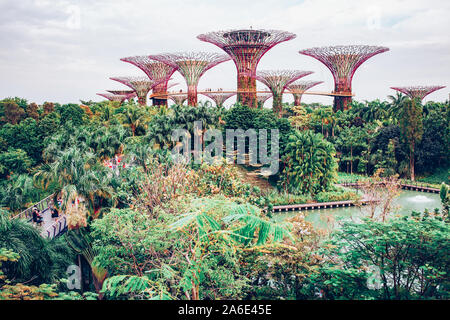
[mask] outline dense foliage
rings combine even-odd
[[[295,106],[285,105],[280,117],[271,110],[262,108],[253,109],[237,104],[228,109],[213,107],[207,103],[196,106],[140,107],[132,101],[121,105],[116,102],[69,104],[63,105],[47,102],[40,106],[20,98],[8,98],[0,101],[0,219],[0,299],[341,299],[448,299],[449,285],[448,175],[450,135],[448,103],[429,102],[423,105],[398,94],[387,101],[353,102],[350,109],[334,113],[331,107],[318,104]],[[385,205],[396,196],[395,190],[386,187],[387,192],[376,192],[374,183],[398,177],[421,179],[443,185],[441,189],[442,212],[413,213],[404,217],[392,217],[388,205],[381,220],[374,214],[357,223],[346,222],[331,234],[317,230],[300,214],[281,222],[270,210],[275,205],[354,200],[362,198],[357,192],[337,186],[338,171],[346,173],[349,182],[360,173]],[[170,153],[176,144],[172,139],[173,129],[186,129],[191,136],[204,134],[207,129],[217,129],[224,133],[229,129],[279,129],[280,171],[265,178],[256,164],[237,165],[228,163],[218,154],[215,163],[175,163]],[[67,217],[69,228],[63,236],[49,241],[40,236],[41,230],[24,220],[10,218],[52,193],[63,200],[57,208]],[[66,288],[67,266],[75,264],[81,267],[83,286],[77,293]],[[194,121],[202,122],[201,132],[195,132]]]

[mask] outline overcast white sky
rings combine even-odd
[[[124,89],[121,84],[107,78],[111,76],[144,75],[138,68],[120,61],[121,57],[179,51],[222,51],[214,45],[199,41],[196,36],[204,32],[247,27],[285,30],[297,34],[296,39],[277,45],[264,56],[257,69],[289,69],[310,70],[316,72],[303,80],[321,80],[325,83],[313,89],[320,91],[331,91],[333,87],[332,75],[324,65],[312,58],[298,54],[299,50],[315,46],[361,44],[389,46],[390,51],[373,57],[360,67],[353,78],[353,91],[357,100],[384,98],[395,92],[389,86],[442,84],[450,87],[450,0],[384,0],[380,1],[352,0],[259,0],[255,1],[235,0],[35,0],[0,0],[0,97],[19,96],[38,103],[49,101],[64,103],[77,102],[81,99],[99,101],[103,99],[95,93],[111,89]],[[233,62],[226,62],[210,70],[200,79],[199,88],[236,89],[236,69]],[[426,100],[445,101],[450,91],[448,87],[430,95]],[[302,101],[331,103],[332,99],[328,97],[305,95]],[[174,89],[186,89],[184,80],[177,72],[173,79],[181,84]],[[285,101],[292,101],[291,95],[285,95]],[[259,89],[266,89],[259,82]],[[198,96],[203,100],[209,100],[203,96]]]

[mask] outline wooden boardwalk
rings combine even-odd
[[[357,205],[365,205],[375,200],[362,199],[360,200],[348,200],[344,201],[326,202],[321,202],[301,204],[283,205],[273,206],[273,212],[294,211],[308,210],[321,209],[356,206]]]
[[[423,186],[418,185],[402,184],[401,183],[401,188],[406,190],[410,190],[422,192],[435,193],[440,193],[440,189]]]
[[[434,193],[440,193],[440,189],[425,186],[417,184],[418,185],[402,183],[400,185],[401,189],[421,192]],[[357,188],[362,185],[361,184],[357,182],[353,182],[347,183],[343,182],[345,183],[338,184],[338,185],[346,187],[352,187]]]

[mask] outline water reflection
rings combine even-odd
[[[324,209],[305,211],[295,211],[284,213],[277,213],[273,216],[275,220],[280,221],[298,214],[306,216],[305,220],[310,222],[317,228],[330,230],[338,227],[340,220],[359,222],[362,216],[367,215],[367,210],[363,207],[343,207],[339,208]],[[442,209],[439,194],[426,193],[406,190],[402,190],[401,194],[395,200],[393,214],[401,214],[399,215],[409,214],[413,211],[419,212],[423,212],[427,209],[429,212],[434,211],[435,208]]]

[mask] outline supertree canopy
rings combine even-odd
[[[138,98],[139,105],[146,105],[147,95],[150,90],[154,87],[159,84],[165,80],[159,80],[157,81],[151,80],[145,77],[140,77],[131,76],[127,77],[111,77],[110,79],[121,83],[126,85],[135,91]]]
[[[123,95],[127,96],[126,99],[129,100],[137,96],[134,90],[108,90],[106,91],[114,95]]]
[[[418,98],[422,101],[425,97],[435,91],[436,91],[446,87],[445,86],[435,85],[431,86],[419,86],[397,87],[391,87],[391,89],[393,89],[403,93],[408,96],[412,99]]]
[[[130,63],[136,66],[142,70],[150,79],[155,81],[159,80],[163,80],[162,82],[153,88],[153,93],[159,93],[163,94],[162,98],[158,97],[152,98],[153,102],[153,105],[167,105],[167,100],[164,96],[167,92],[167,85],[170,78],[176,70],[176,69],[167,64],[153,60],[148,56],[135,56],[119,59],[122,61]]]
[[[288,85],[287,88],[293,95],[294,99],[294,105],[296,106],[300,106],[302,96],[304,92],[313,87],[319,84],[323,83],[323,81],[298,81]]]
[[[187,94],[170,94],[169,93],[168,98],[175,102],[175,104],[181,106],[187,100],[188,96]]]
[[[263,108],[264,104],[268,99],[272,97],[272,94],[270,93],[259,93],[258,95],[257,93],[257,98],[258,108]]]
[[[214,101],[217,107],[223,107],[223,103],[228,99],[233,96],[237,94],[236,93],[216,92],[203,92],[205,93],[201,93]]]
[[[230,60],[228,56],[215,53],[197,52],[188,52],[186,53],[178,53],[154,55],[149,56],[150,59],[157,60],[170,66],[182,74],[186,81],[188,89],[188,104],[194,107],[197,103],[197,87],[200,77],[209,69],[223,62]]]
[[[121,103],[123,103],[127,98],[128,100],[127,95],[123,95],[108,93],[97,93],[97,95],[101,96],[111,101],[117,101]]]
[[[197,36],[199,40],[211,43],[223,49],[233,60],[237,68],[237,84],[238,94],[237,101],[244,105],[251,107],[257,107],[256,88],[256,80],[252,77],[256,72],[257,66],[261,58],[269,49],[282,42],[293,39],[297,36],[292,33],[276,30],[262,30],[243,29],[239,30],[235,30],[211,32]]]
[[[351,96],[352,88],[352,79],[355,72],[360,65],[367,60],[375,55],[388,51],[390,48],[378,46],[354,45],[348,45],[346,46],[341,46],[319,47],[299,51],[299,53],[315,58],[323,63],[332,73],[335,83],[335,93],[342,94],[349,94],[345,96],[335,96],[334,103],[334,110],[343,109],[347,109],[349,104],[352,100]]]
[[[313,73],[312,71],[286,70],[266,70],[262,71],[257,71],[255,77],[259,81],[266,85],[271,91],[273,96],[273,109],[276,113],[280,114],[282,110],[282,96],[284,91],[289,84],[301,78]]]

